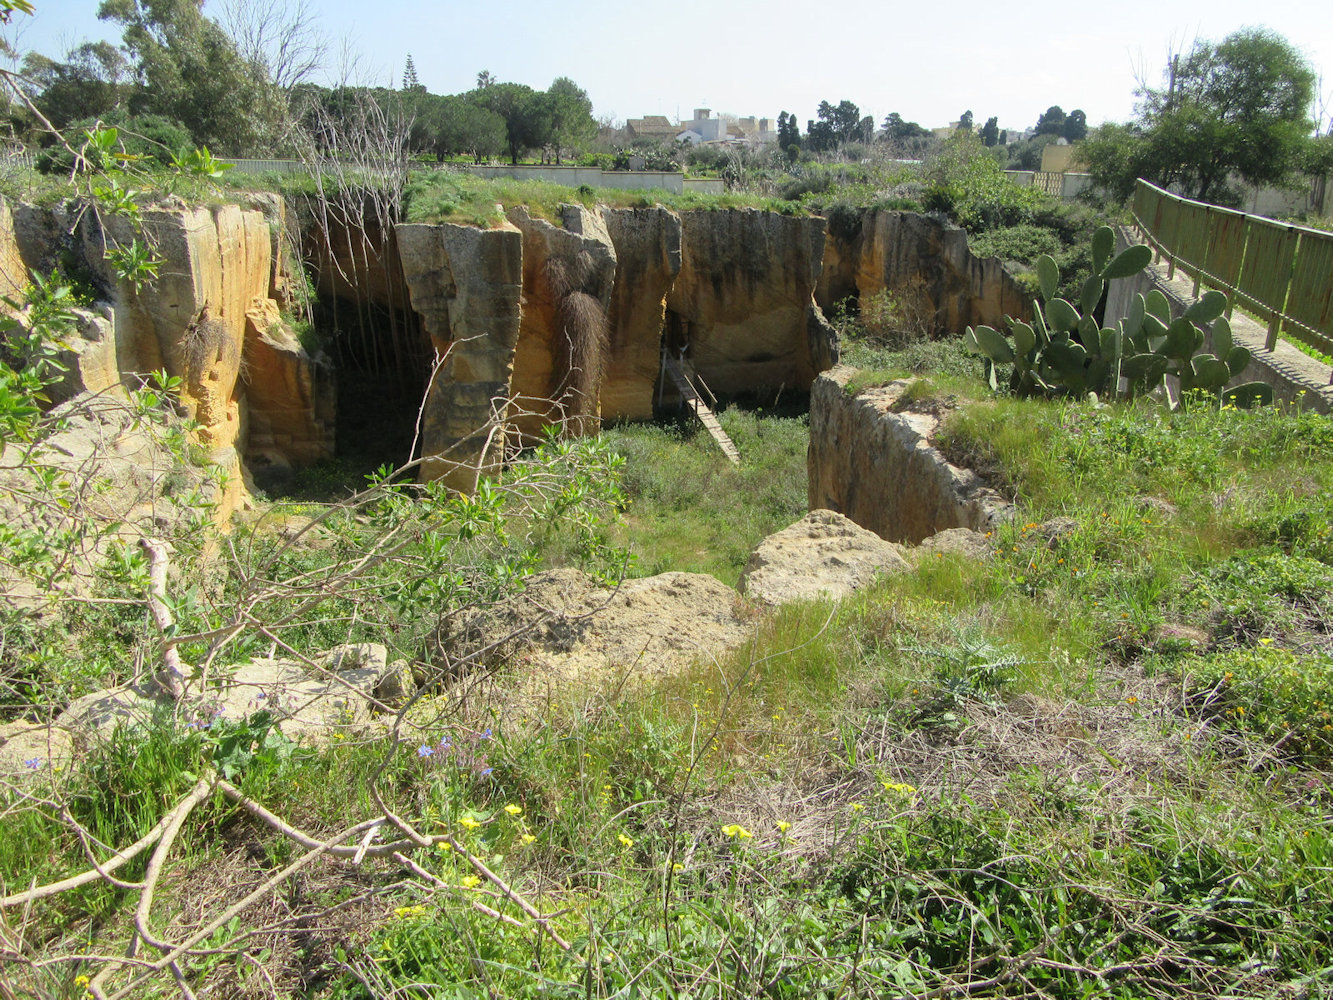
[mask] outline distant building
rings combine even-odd
[[[642,138],[669,141],[673,139],[679,128],[671,123],[666,116],[657,115],[634,119],[626,119],[626,134],[631,139],[637,139]]]
[[[710,108],[695,108],[691,118],[672,125],[665,116],[650,116],[626,120],[626,134],[629,139],[650,138],[668,142],[673,140],[697,145],[709,143],[757,145],[776,141],[777,135],[773,120],[769,118],[743,117],[731,123],[720,117],[714,117]]]

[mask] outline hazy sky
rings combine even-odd
[[[683,0],[650,5],[633,0],[433,2],[429,0],[312,0],[335,52],[345,42],[362,54],[360,77],[366,82],[398,83],[407,54],[412,53],[420,81],[436,94],[470,90],[479,70],[544,90],[556,76],[570,76],[589,92],[596,114],[622,119],[647,114],[688,115],[695,106],[760,117],[793,111],[804,126],[821,100],[851,99],[880,122],[892,110],[928,126],[943,125],[971,108],[978,124],[996,114],[1002,127],[1026,128],[1051,104],[1084,109],[1091,124],[1130,117],[1137,71],[1157,84],[1167,51],[1197,37],[1219,40],[1237,28],[1262,24],[1289,38],[1324,77],[1323,93],[1333,93],[1333,19],[1324,0],[1174,0],[1121,0],[1113,5],[996,3],[992,0],[903,3],[899,0]],[[18,46],[56,56],[72,42],[120,36],[95,16],[99,0],[37,0],[38,14],[19,30]],[[208,0],[206,11],[216,17],[221,0]]]

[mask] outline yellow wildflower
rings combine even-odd
[[[536,839],[535,835],[528,833],[523,833],[520,838],[523,844],[528,845],[532,844]]]
[[[477,820],[471,816],[464,816],[458,821],[461,826],[470,831],[479,828],[482,824]]]
[[[738,824],[731,824],[722,827],[722,833],[729,838],[734,839],[746,839],[750,838],[754,835],[742,826]]]
[[[632,847],[635,842],[634,840],[622,832],[616,836],[618,840],[624,847]]]
[[[393,911],[396,919],[406,919],[422,915],[427,911],[424,905],[414,905],[413,906],[399,907]]]
[[[883,782],[883,786],[885,790],[899,793],[906,795],[911,795],[916,794],[917,790],[915,787],[905,783]]]
[[[775,824],[779,832],[784,834],[791,828],[791,823],[785,820],[780,820]]]
[[[474,889],[478,887],[481,881],[479,877],[475,875],[470,875],[460,879],[460,885],[469,889]]]
[[[513,804],[508,804],[504,807],[504,811],[510,815],[516,817],[522,814],[523,810],[520,806]]]
[[[865,807],[864,803],[858,801],[851,803],[850,808],[853,813],[857,813],[864,811]]]

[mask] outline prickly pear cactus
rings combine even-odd
[[[1134,296],[1126,316],[1116,318],[1112,326],[1100,326],[1093,315],[1111,280],[1133,276],[1151,263],[1151,248],[1140,244],[1114,254],[1115,240],[1111,227],[1099,227],[1093,238],[1093,272],[1080,291],[1077,304],[1056,296],[1060,276],[1056,261],[1044,254],[1036,263],[1042,302],[1034,303],[1032,323],[1005,317],[1010,337],[989,326],[969,327],[964,340],[965,349],[986,358],[986,376],[993,389],[999,389],[998,365],[1010,365],[1009,388],[1019,396],[1131,396],[1157,388],[1168,374],[1177,378],[1183,395],[1197,390],[1219,396],[1227,382],[1241,373],[1251,358],[1248,350],[1233,343],[1229,324],[1224,315],[1228,302],[1223,292],[1209,291],[1173,321],[1166,296],[1156,290]],[[1272,389],[1258,382],[1227,389],[1226,397],[1238,406],[1272,402]],[[1215,354],[1199,353],[1211,329]]]

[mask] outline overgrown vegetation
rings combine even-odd
[[[994,995],[1244,995],[1322,987],[1333,884],[1322,790],[1327,757],[1330,573],[1327,498],[1333,485],[1333,424],[1311,413],[986,400],[983,383],[956,376],[946,447],[1008,483],[1022,513],[992,536],[989,561],[930,556],[909,573],[841,606],[792,606],[763,623],[747,647],[679,674],[612,690],[567,683],[534,698],[517,662],[482,685],[466,678],[417,705],[411,736],[390,747],[350,729],[323,748],[267,740],[261,719],[141,737],[124,731],[60,778],[63,788],[92,788],[75,815],[97,839],[122,845],[145,833],[205,768],[230,766],[240,789],[319,834],[380,809],[367,793],[371,776],[391,809],[425,832],[451,831],[460,846],[550,918],[538,925],[454,848],[413,854],[414,869],[388,859],[312,870],[302,883],[302,904],[328,914],[315,928],[292,936],[255,914],[213,938],[239,960],[197,957],[183,967],[192,988],[261,989],[260,966],[293,996],[380,997],[419,982],[444,995],[611,996],[630,988],[660,996],[871,996],[966,986]],[[748,456],[774,451],[745,476],[674,431],[612,430],[607,440],[627,455],[629,515],[643,570],[720,565],[724,560],[689,550],[701,538],[767,532],[751,518],[794,519],[799,497],[773,492],[784,474],[798,484],[802,422],[728,410],[723,419]],[[253,828],[229,797],[199,805],[159,908],[171,914],[205,883],[221,886],[220,905],[240,897]],[[11,798],[0,846],[12,888],[83,869],[79,839],[54,816]],[[52,959],[75,950],[79,921],[111,918],[129,902],[117,889],[93,887],[34,909]],[[69,988],[84,966],[75,960],[22,971],[49,989]],[[277,868],[295,859],[281,839],[263,838],[265,857]],[[648,525],[680,520],[679,541],[654,541]],[[911,352],[880,358],[909,368]]]

